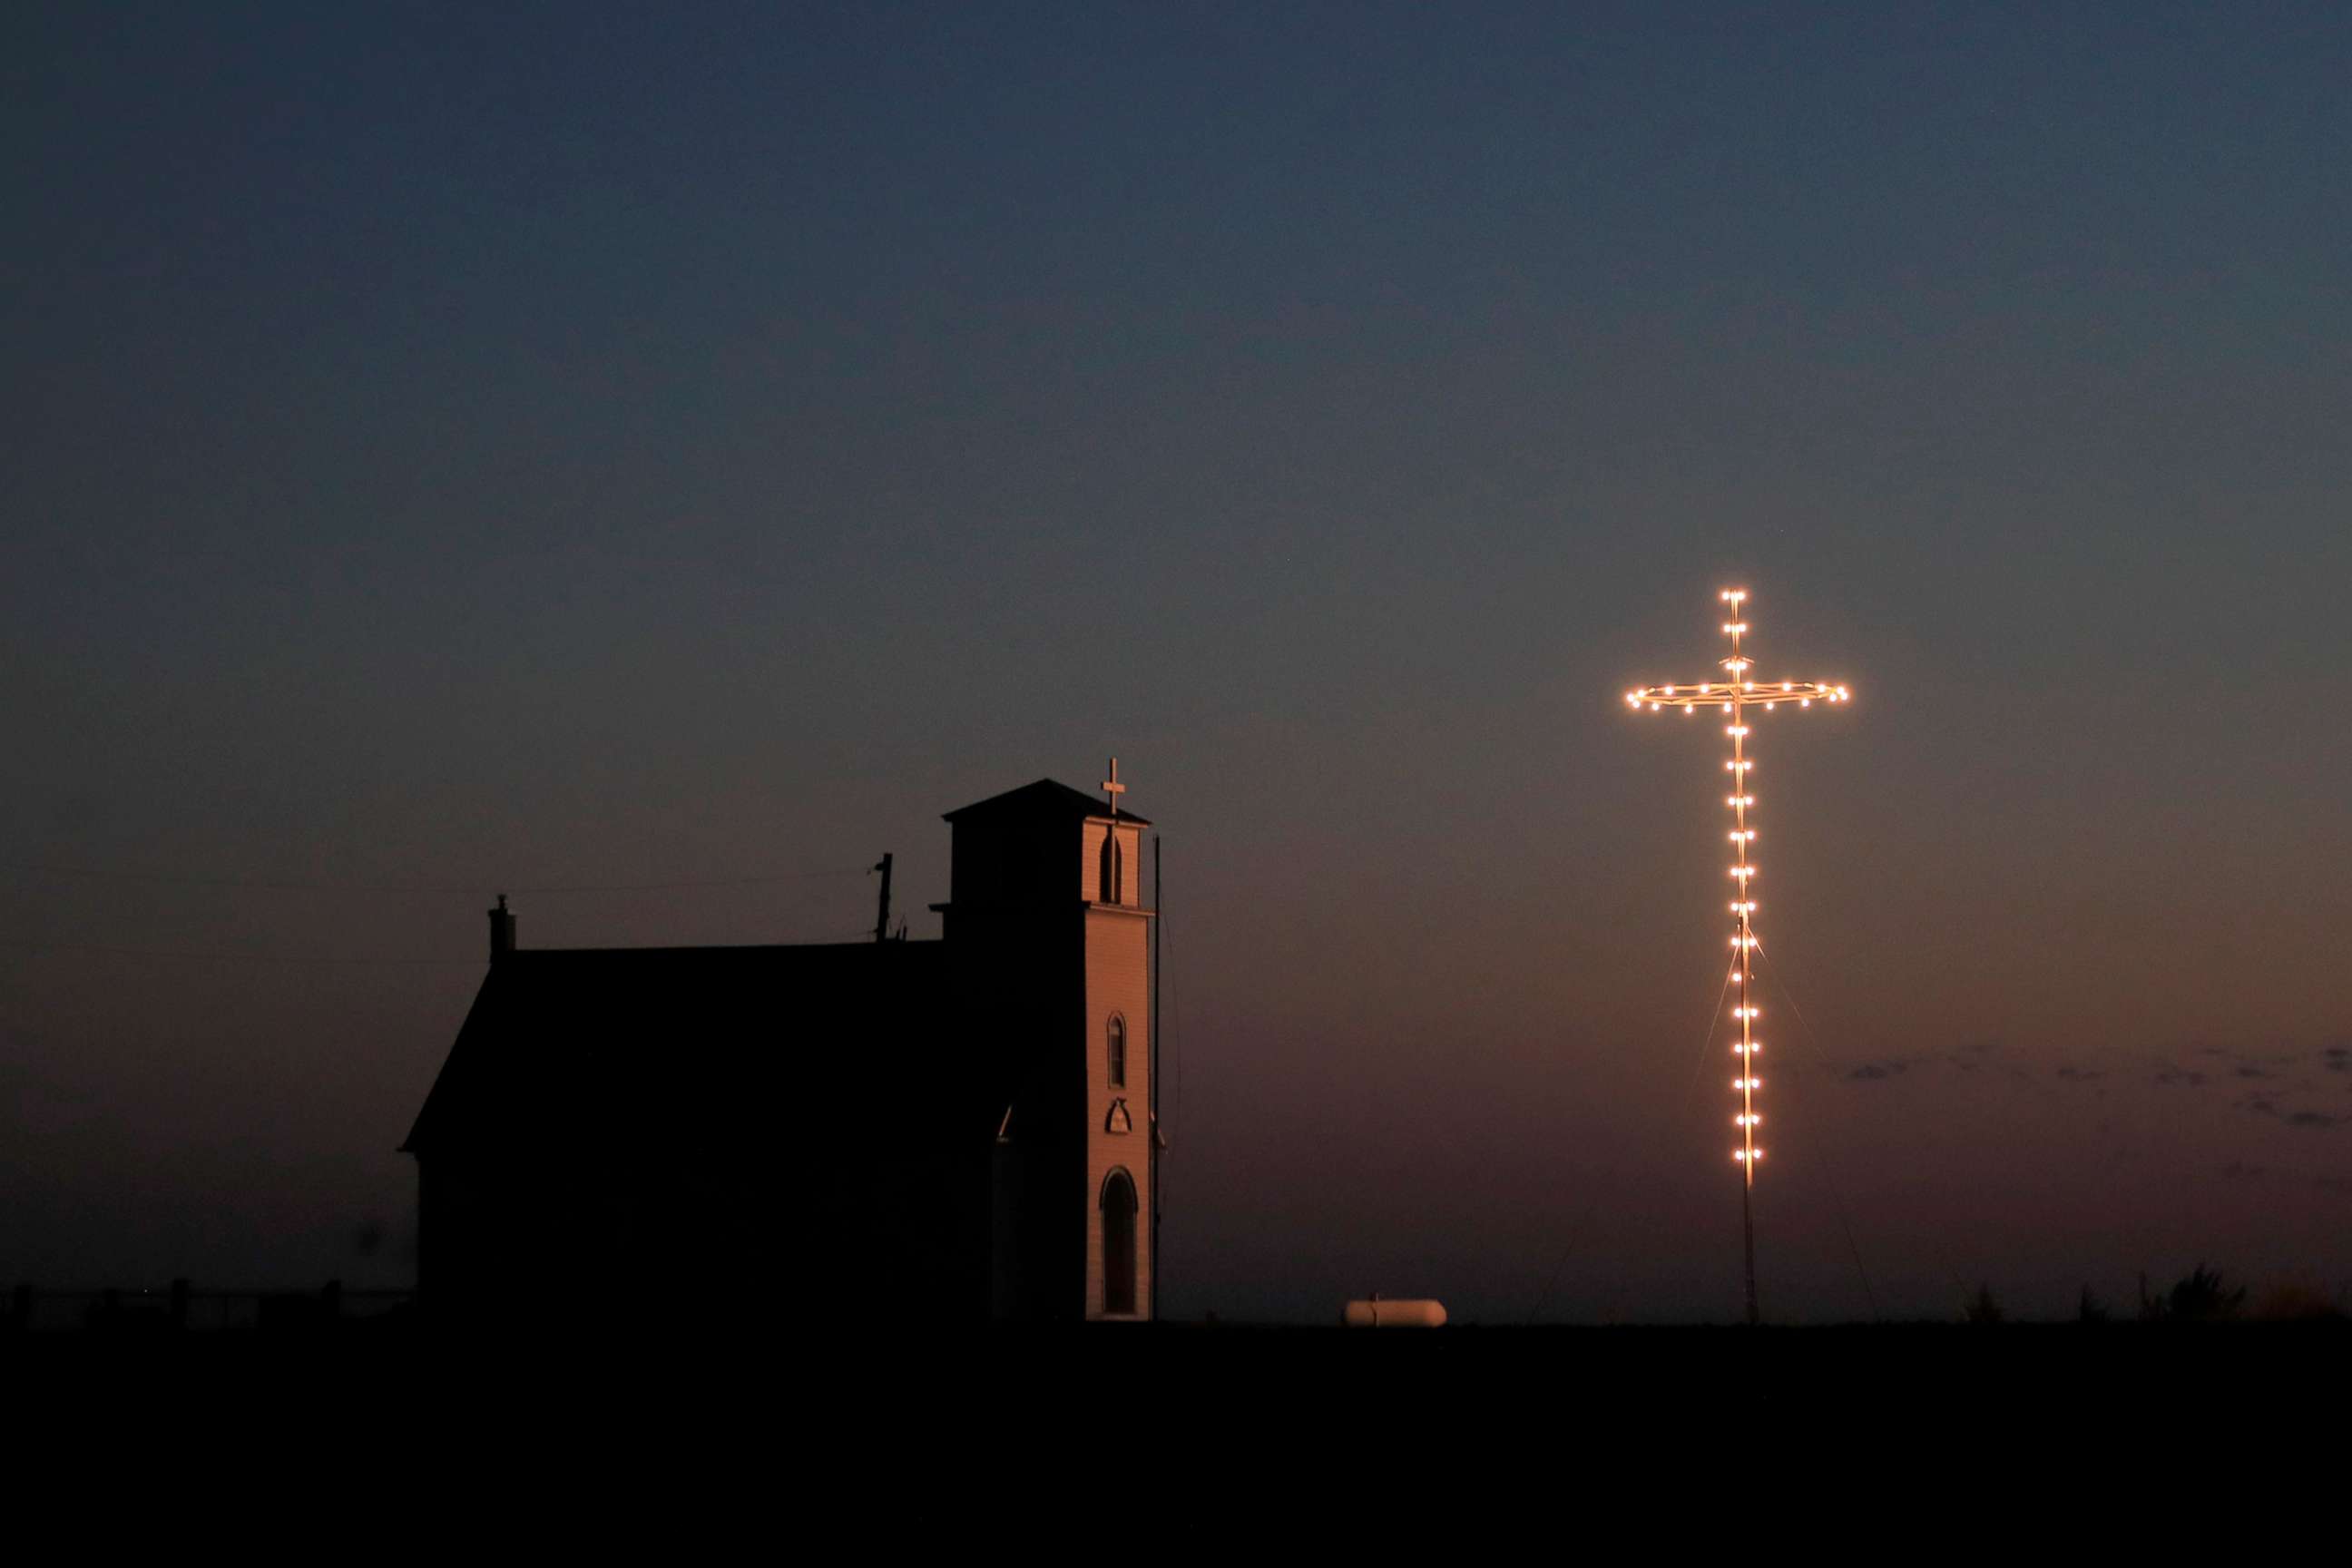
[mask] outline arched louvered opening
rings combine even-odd
[[[1124,903],[1123,850],[1116,828],[1107,828],[1106,837],[1098,855],[1098,878],[1097,902]]]

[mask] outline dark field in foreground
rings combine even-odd
[[[1864,1405],[1936,1395],[1968,1402],[2091,1400],[2160,1389],[2176,1397],[2333,1405],[2352,1389],[2352,1322],[2294,1323],[1908,1325],[1803,1327],[1452,1327],[1432,1331],[1171,1324],[977,1331],[860,1329],[819,1323],[755,1331],[739,1325],[663,1336],[579,1332],[458,1338],[394,1322],[307,1334],[235,1332],[131,1335],[69,1331],[0,1337],[0,1371],[25,1392],[114,1384],[136,1389],[230,1387],[303,1403],[337,1389],[398,1405],[461,1405],[500,1390],[535,1389],[561,1400],[592,1395],[611,1405],[786,1397],[798,1402],[905,1408],[975,1394],[1003,1421],[1064,1399],[1084,1402],[1145,1386],[1164,1417],[1192,1407],[1234,1409],[1315,1399],[1323,1409],[1506,1406],[1528,1398],[1635,1405],[1668,1398],[1738,1396],[1747,1408],[1806,1407],[1832,1397]]]
[[[1427,1331],[1168,1325],[1013,1332],[862,1331],[824,1325],[641,1341],[581,1334],[462,1343],[396,1329],[302,1336],[33,1334],[0,1339],[13,1429],[50,1453],[171,1473],[213,1465],[253,1483],[323,1469],[347,1521],[391,1520],[412,1496],[492,1517],[539,1540],[612,1549],[618,1518],[635,1517],[668,1562],[685,1546],[725,1549],[746,1527],[822,1542],[838,1526],[888,1533],[898,1561],[993,1532],[991,1557],[1060,1555],[1097,1528],[1150,1528],[1164,1544],[1220,1552],[1233,1528],[1305,1530],[1318,1550],[1387,1556],[1409,1545],[1444,1563],[1517,1556],[1523,1531],[1645,1531],[1662,1544],[1729,1527],[1753,1498],[1781,1535],[1856,1542],[1853,1521],[1873,1510],[1934,1511],[1885,1539],[1933,1547],[2001,1513],[2068,1511],[2085,1551],[2128,1527],[2168,1553],[2183,1509],[2208,1510],[2285,1486],[2329,1496],[2340,1446],[2332,1427],[2352,1385],[2352,1325],[2306,1324],[1445,1329]]]

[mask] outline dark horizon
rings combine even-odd
[[[1724,946],[1717,726],[1623,710],[1626,689],[1711,672],[1722,587],[1745,586],[1761,672],[1850,682],[1849,709],[1759,727],[1759,926],[1777,1022],[1758,1237],[1767,1318],[1948,1317],[1982,1283],[2017,1317],[2067,1317],[2085,1283],[2117,1308],[2200,1265],[2352,1295],[2352,1022],[2336,949],[2352,923],[2352,731],[2330,716],[2343,675],[2352,300],[2343,288],[2352,20],[2327,7],[1801,8],[1730,19],[1707,7],[902,10],[421,8],[380,17],[267,5],[25,16],[6,25],[5,381],[0,691],[21,735],[0,773],[0,1127],[18,1170],[0,1207],[0,1283],[399,1286],[415,1215],[400,1140],[483,976],[483,909],[509,894],[528,948],[843,941],[869,931],[880,854],[919,938],[947,892],[945,811],[1046,774],[1086,790],[1111,753],[1167,846],[1167,1315],[1322,1321],[1369,1292],[1444,1298],[1456,1321],[1733,1321],[1740,1285],[1731,1112],[1700,1037]]]

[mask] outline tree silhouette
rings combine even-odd
[[[1964,1303],[1962,1310],[1963,1321],[1972,1325],[1994,1325],[2002,1321],[2003,1312],[1987,1283],[1980,1283],[1979,1290],[1972,1299]]]
[[[2144,1273],[2139,1278],[2139,1321],[2146,1322],[2209,1322],[2227,1321],[2238,1316],[2248,1294],[2243,1287],[2231,1288],[2221,1272],[2200,1263],[2187,1276],[2176,1282],[2167,1293],[2150,1295]]]

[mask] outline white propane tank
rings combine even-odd
[[[1407,1327],[1412,1328],[1443,1328],[1448,1318],[1443,1303],[1433,1300],[1384,1300],[1376,1294],[1369,1300],[1347,1302],[1343,1313],[1343,1326],[1354,1328]]]

